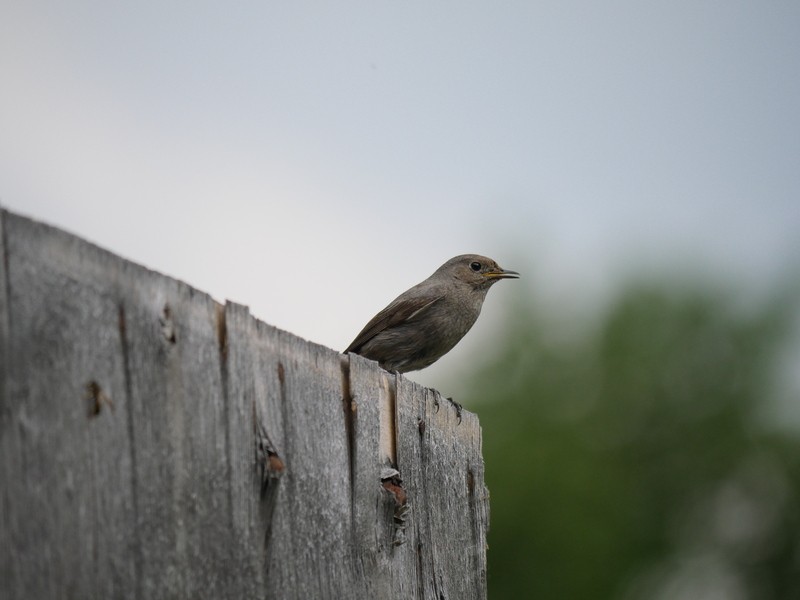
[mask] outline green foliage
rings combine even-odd
[[[513,315],[515,329],[495,362],[477,374],[466,402],[480,414],[491,508],[489,543],[489,589],[491,598],[579,599],[724,598],[800,598],[800,443],[798,438],[765,428],[763,414],[793,314],[786,302],[767,303],[751,311],[736,310],[727,297],[697,292],[634,288],[616,302],[598,328],[589,328],[567,340],[560,339],[553,318],[522,309]]]

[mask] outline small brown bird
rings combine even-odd
[[[402,373],[426,368],[449,351],[462,339],[476,321],[489,288],[500,279],[520,277],[517,272],[503,269],[492,259],[478,255],[467,254],[454,257],[442,265],[428,278],[400,295],[369,322],[345,351],[355,353],[376,361],[385,369]]]

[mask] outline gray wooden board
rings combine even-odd
[[[231,506],[231,532],[237,542],[233,548],[237,575],[236,592],[240,598],[256,598],[264,595],[265,557],[265,537],[268,526],[267,514],[262,512],[262,489],[261,478],[256,464],[254,419],[260,418],[256,408],[257,396],[262,388],[258,374],[260,355],[257,340],[258,323],[250,314],[246,307],[228,302],[225,307],[225,361],[223,367],[223,379],[228,412]]]
[[[393,396],[385,382],[387,377],[391,377],[374,362],[355,355],[351,355],[344,360],[349,372],[348,388],[350,407],[352,444],[351,453],[351,485],[352,489],[354,565],[359,575],[361,598],[411,598],[394,584],[392,574],[397,567],[397,556],[400,552],[393,546],[393,532],[392,517],[394,510],[394,501],[382,487],[381,474],[383,468],[393,467],[392,458],[385,453],[386,440],[381,440],[381,412],[393,409]]]
[[[6,266],[7,262],[5,234],[5,212],[0,208],[0,427],[9,415],[5,402],[6,398],[5,390],[8,373],[9,347],[9,318],[7,292],[9,283],[7,277]],[[0,576],[6,572],[6,563],[0,564]],[[4,533],[3,527],[4,523],[0,519],[0,534]],[[0,503],[4,502],[4,495],[0,493]],[[0,504],[1,509],[5,504]]]
[[[230,504],[228,490],[227,419],[223,396],[217,327],[216,305],[212,299],[182,283],[127,263],[123,269],[126,357],[129,380],[128,402],[135,447],[135,476],[138,512],[137,531],[140,542],[141,592],[144,598],[174,597],[215,598],[234,584],[230,531]]]
[[[489,515],[477,418],[465,411],[460,425],[449,401],[358,356],[345,356],[258,321],[242,305],[222,305],[187,285],[124,260],[64,232],[3,211],[0,226],[0,506],[1,598],[339,598],[485,598],[485,534]],[[410,505],[404,535],[398,535],[395,498],[380,482],[386,468],[398,468]],[[280,469],[264,472],[265,443]]]
[[[124,399],[125,387],[118,322],[118,303],[107,277],[121,260],[72,236],[6,212],[5,225],[9,317],[7,379],[5,383],[2,434],[4,514],[11,535],[3,542],[13,548],[10,558],[11,570],[4,583],[11,598],[73,598],[133,597],[135,590],[135,539],[132,535],[133,511],[130,439]],[[101,405],[99,414],[89,417],[89,382],[96,382],[104,397],[114,403]]]
[[[337,352],[305,341],[281,331],[277,336],[277,357],[283,372],[282,401],[284,435],[283,448],[287,469],[280,488],[279,503],[275,517],[289,520],[293,552],[288,568],[294,570],[294,592],[297,598],[340,598],[351,597],[354,585],[346,541],[351,531],[351,508],[348,469],[348,447],[343,406],[340,358]],[[269,588],[275,598],[281,597],[285,590]],[[283,546],[274,535],[271,541],[279,548]]]
[[[483,481],[483,465],[480,453],[480,430],[477,418],[463,410],[460,424],[454,405],[434,390],[424,388],[404,378],[398,378],[397,403],[398,463],[412,503],[412,541],[416,546],[418,562],[417,575],[418,597],[437,599],[485,598],[486,594],[486,572],[485,539],[475,536],[486,531],[488,498]],[[426,424],[420,434],[420,422]],[[413,438],[407,432],[418,433]]]
[[[238,507],[238,527],[250,542],[254,557],[264,560],[263,594],[268,598],[330,598],[365,597],[354,592],[362,582],[354,577],[351,539],[351,485],[349,475],[349,453],[344,410],[341,357],[334,351],[305,341],[252,319],[239,308],[229,305],[227,309],[227,363],[231,383],[236,379],[258,421],[255,428],[262,427],[285,467],[281,477],[269,483],[270,490],[251,494],[251,500]],[[255,444],[252,425],[251,432],[242,432],[241,440],[249,440],[241,449],[251,458]],[[238,467],[239,485],[253,487],[253,481]],[[239,395],[240,388],[230,387],[231,396]]]
[[[248,360],[252,365],[254,398],[255,428],[262,428],[284,466],[282,474],[270,482],[260,482],[259,495],[252,498],[258,508],[252,512],[256,530],[252,535],[260,540],[259,555],[263,561],[264,582],[263,591],[265,598],[279,598],[281,589],[287,591],[286,599],[298,597],[295,591],[306,574],[294,568],[295,541],[290,506],[294,499],[286,491],[288,475],[295,467],[287,460],[287,436],[291,434],[287,425],[285,374],[280,355],[278,330],[261,322],[255,321],[251,325],[253,332],[249,339],[247,354],[240,352],[241,360]],[[231,365],[237,357],[236,349],[239,344],[235,338],[229,338]]]
[[[10,519],[12,515],[13,505],[12,495],[16,492],[10,486],[19,486],[19,482],[12,482],[11,477],[19,467],[12,464],[16,457],[15,451],[19,443],[13,436],[13,412],[10,398],[7,393],[9,350],[9,317],[7,299],[8,280],[6,274],[5,212],[0,209],[0,540],[4,540],[0,545],[0,581],[4,581],[9,591],[13,589],[16,597],[19,583],[14,548],[11,543],[12,532]]]

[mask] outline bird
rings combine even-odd
[[[422,369],[431,365],[448,352],[463,338],[477,320],[488,290],[501,279],[519,278],[519,272],[503,269],[492,259],[476,254],[465,254],[450,258],[429,277],[400,295],[370,320],[344,352],[357,354],[376,361],[387,371],[403,373]]]

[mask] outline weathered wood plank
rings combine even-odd
[[[72,236],[8,213],[4,214],[9,318],[7,372],[4,390],[2,433],[4,516],[11,534],[3,542],[13,548],[6,598],[133,597],[135,590],[135,539],[130,528],[133,519],[131,452],[125,401],[124,368],[120,359],[119,306],[108,277],[118,259]]]
[[[238,380],[230,395],[251,397],[251,411],[257,418],[255,432],[264,434],[284,470],[264,482],[267,488],[259,492],[261,508],[239,506],[240,522],[250,540],[259,539],[264,548],[265,576],[262,590],[268,598],[313,598],[364,597],[353,593],[360,582],[353,577],[351,530],[351,491],[348,441],[340,355],[332,350],[315,345],[247,317],[229,304],[227,312],[227,352],[230,381]],[[251,447],[242,449],[252,456],[257,440],[250,433]]]
[[[216,597],[232,584],[235,570],[230,553],[230,507],[226,409],[222,387],[219,341],[217,335],[217,304],[209,297],[179,282],[127,263],[120,273],[125,285],[123,306],[125,327],[125,358],[128,377],[128,404],[135,447],[135,479],[138,511],[136,527],[140,539],[141,593],[146,598],[185,596],[191,597]]]
[[[8,373],[9,347],[9,317],[7,292],[9,283],[7,277],[7,264],[5,226],[6,214],[0,206],[0,424],[7,418],[6,396],[5,391]],[[5,572],[5,563],[0,566],[0,575]],[[4,496],[0,493],[0,503],[4,502]],[[0,528],[4,526],[0,520]],[[5,505],[0,504],[0,509]],[[5,530],[0,529],[0,533]]]
[[[348,381],[345,411],[349,411],[351,448],[350,465],[352,487],[354,564],[357,570],[358,579],[362,584],[360,598],[410,598],[391,576],[397,569],[397,555],[402,552],[394,544],[393,516],[395,508],[394,501],[389,492],[383,488],[381,479],[384,469],[395,467],[396,457],[393,449],[395,432],[382,427],[389,413],[393,419],[394,408],[393,377],[378,367],[377,363],[356,355],[351,355],[342,361],[346,366]],[[388,434],[392,439],[385,439]]]
[[[240,509],[241,518],[248,520],[242,525],[248,530],[247,539],[259,542],[257,547],[247,547],[247,551],[261,572],[260,594],[266,598],[279,598],[279,590],[289,590],[285,598],[294,598],[297,580],[306,576],[294,568],[295,540],[291,516],[290,505],[293,500],[286,492],[287,473],[295,467],[288,462],[287,451],[285,370],[279,352],[278,330],[248,316],[244,324],[245,336],[233,334],[243,328],[229,328],[228,345],[229,367],[232,383],[235,372],[239,387],[252,393],[250,431],[244,451],[252,474],[257,476],[257,491],[251,493]],[[234,483],[248,490],[248,479],[243,466],[233,479]],[[237,323],[232,311],[228,310],[232,322]],[[261,443],[260,452],[257,444],[260,438]],[[266,454],[271,449],[273,456]]]
[[[417,438],[402,433],[399,437],[398,464],[412,502],[412,522],[418,558],[417,580],[420,598],[484,598],[486,594],[486,572],[485,537],[476,537],[486,531],[488,523],[488,495],[483,484],[483,462],[480,453],[480,429],[477,417],[465,411],[458,412],[453,404],[434,390],[424,388],[404,378],[398,378],[397,405],[398,431],[403,432],[420,432]]]
[[[349,597],[354,585],[347,542],[351,529],[351,490],[348,471],[349,456],[342,396],[342,376],[339,354],[331,350],[306,342],[290,334],[277,332],[277,355],[284,424],[284,450],[287,469],[280,489],[278,510],[274,517],[289,520],[292,539],[291,569],[297,574],[306,574],[295,578],[294,592],[298,598],[332,598]],[[270,597],[279,597],[288,590],[272,589],[267,581]],[[280,539],[272,538],[277,548],[284,547]]]
[[[270,479],[268,456],[257,457],[257,422],[263,422],[265,395],[260,360],[262,355],[257,344],[259,323],[252,317],[246,307],[228,302],[224,308],[223,379],[223,386],[227,405],[230,466],[231,514],[231,534],[236,542],[233,547],[237,587],[228,591],[239,598],[255,598],[264,596],[264,580],[266,573],[266,543],[268,530],[275,504],[275,496],[282,472],[277,472]],[[280,412],[270,424],[270,435],[279,439],[274,427],[280,423]]]
[[[5,213],[0,206],[0,484],[6,484],[0,486],[0,540],[5,540],[0,546],[0,581],[6,582],[5,587],[17,597],[19,578],[12,540],[12,525],[10,520],[14,510],[12,497],[15,491],[9,487],[20,483],[12,484],[11,477],[16,471],[14,463],[16,456],[14,450],[20,444],[13,436],[13,413],[7,389],[9,353],[9,318],[7,296],[7,263],[5,235]]]

